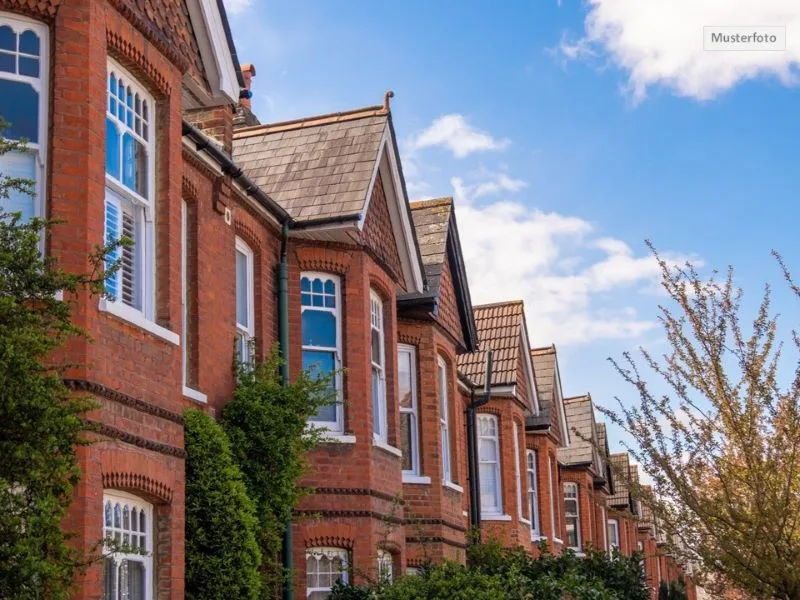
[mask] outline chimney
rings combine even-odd
[[[240,104],[248,109],[252,109],[251,101],[252,95],[251,91],[252,79],[256,74],[256,67],[252,64],[241,64],[241,70],[243,77],[245,86],[240,95]]]

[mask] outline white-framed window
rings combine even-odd
[[[656,557],[657,573],[657,583],[660,583],[662,579],[661,560],[661,556],[657,555]]]
[[[419,447],[419,424],[417,378],[417,364],[416,347],[400,343],[398,347],[398,382],[400,417],[400,448],[402,452],[402,469],[405,474],[414,475],[419,475],[421,471]]]
[[[125,236],[132,244],[114,250],[108,257],[109,263],[120,259],[120,269],[106,280],[106,293],[115,303],[127,306],[141,313],[150,321],[154,319],[155,249],[154,221],[155,213],[155,105],[152,98],[132,75],[110,59],[107,68],[108,81],[106,123],[106,166],[105,239],[108,244]]]
[[[235,283],[236,287],[235,294],[236,323],[235,346],[238,360],[244,363],[249,363],[253,361],[251,342],[255,334],[255,299],[254,276],[254,253],[244,241],[237,237],[235,241]]]
[[[9,191],[9,198],[0,200],[1,212],[20,212],[23,220],[45,216],[43,193],[46,189],[45,182],[48,143],[49,51],[49,30],[46,25],[21,16],[0,12],[0,115],[9,125],[0,135],[8,140],[25,141],[27,151],[10,151],[0,157],[0,177],[21,178],[34,181],[34,196],[15,191]]]
[[[453,479],[452,475],[451,456],[450,430],[449,423],[449,405],[448,392],[449,388],[448,383],[449,382],[447,364],[441,356],[437,356],[437,379],[439,395],[439,411],[442,465],[442,477],[443,483],[451,483]]]
[[[537,460],[538,456],[536,450],[529,449],[526,451],[527,469],[528,497],[529,501],[531,526],[531,534],[532,538],[541,536],[539,518],[538,487],[538,467]]]
[[[520,519],[524,518],[522,503],[522,494],[521,471],[520,465],[521,459],[519,441],[519,427],[516,421],[513,421],[514,452],[515,466],[515,475],[516,495],[518,515]]]
[[[337,433],[343,433],[341,370],[342,358],[341,279],[333,274],[314,272],[303,272],[301,276],[301,307],[302,359],[303,369],[308,371],[314,376],[328,376],[333,375],[331,383],[336,390],[336,402],[321,407],[316,415],[310,419],[311,425]]]
[[[370,290],[371,357],[371,386],[373,421],[373,436],[376,441],[388,443],[388,421],[386,397],[384,325],[383,312],[383,300],[374,290]]]
[[[306,550],[306,597],[315,600],[324,600],[328,598],[332,587],[338,581],[348,584],[349,558],[348,551],[340,548],[324,547],[319,547]]]
[[[154,577],[153,554],[153,506],[138,497],[126,493],[113,490],[106,490],[103,497],[103,537],[108,555],[103,560],[103,591],[102,600],[149,600],[153,598]]]
[[[603,548],[606,552],[609,550],[608,539],[608,526],[604,528],[600,527],[603,531]],[[606,509],[605,507],[601,507],[601,523],[608,523]]]
[[[607,521],[608,525],[607,530],[609,554],[613,554],[613,549],[619,549],[620,545],[619,521],[615,519],[610,519]]]
[[[379,581],[387,581],[391,582],[393,578],[393,559],[391,553],[379,548],[377,558],[377,570]]]
[[[577,484],[570,482],[563,483],[564,503],[564,507],[566,526],[566,540],[568,547],[579,551],[581,547],[580,530],[580,519],[578,489]]]
[[[641,555],[639,563],[641,568],[642,576],[645,577],[646,573],[644,553],[644,544],[641,540],[637,540],[637,550]]]
[[[497,416],[488,414],[479,414],[477,418],[478,430],[479,460],[479,473],[481,493],[481,513],[488,515],[497,515],[502,514],[502,502],[500,468],[499,430]]]
[[[556,496],[555,491],[553,478],[552,463],[550,457],[547,458],[548,472],[548,483],[550,494],[549,504],[550,512],[550,517],[553,537],[557,539],[559,538],[559,528],[556,520],[555,501]]]

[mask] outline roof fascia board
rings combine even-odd
[[[236,104],[239,100],[239,92],[238,77],[234,61],[225,30],[224,19],[216,0],[187,0],[186,4],[197,41],[206,74],[212,87],[212,95],[215,101],[226,103]]]
[[[467,352],[473,352],[478,349],[477,335],[465,264],[462,255],[455,214],[454,202],[451,207],[448,223],[447,248],[450,260],[451,274],[455,289],[457,290],[459,313]]]
[[[560,427],[564,442],[564,446],[569,446],[571,442],[571,438],[566,420],[566,413],[564,405],[561,383],[560,371],[558,363],[558,357],[556,352],[554,364],[555,365],[554,374],[556,385],[556,394],[558,402],[559,416]]]
[[[523,308],[521,327],[521,337],[523,345],[523,362],[528,382],[528,388],[533,391],[529,399],[530,409],[533,415],[538,415],[540,412],[540,406],[531,357],[531,347],[529,342],[526,322]]]

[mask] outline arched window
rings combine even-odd
[[[326,600],[334,584],[338,581],[348,583],[349,558],[348,551],[340,548],[321,547],[307,549],[306,554],[306,597],[315,600]]]
[[[391,553],[383,549],[379,549],[377,559],[377,570],[379,581],[392,581],[393,577],[393,559]]]
[[[332,384],[336,390],[336,403],[324,406],[310,420],[312,425],[337,433],[343,433],[342,395],[340,371],[342,366],[342,341],[341,280],[333,274],[308,272],[301,275],[301,307],[302,359],[303,369],[311,372],[312,376],[332,376]]]
[[[531,530],[531,539],[537,539],[541,535],[540,531],[539,516],[537,467],[537,452],[534,450],[526,450],[527,466],[528,495],[530,508]]]
[[[404,476],[419,476],[421,472],[419,445],[419,425],[416,347],[400,343],[398,347],[398,378],[400,421],[400,448],[402,452],[402,467]]]
[[[5,212],[20,212],[24,221],[36,216],[44,216],[43,192],[46,188],[44,182],[48,141],[48,82],[49,32],[45,25],[25,18],[0,12],[0,118],[6,122],[6,128],[0,128],[0,136],[10,141],[25,141],[26,150],[12,150],[0,156],[0,175],[34,181],[34,196],[18,191],[9,191],[9,198],[0,199],[0,207]]]
[[[481,494],[481,515],[502,515],[502,503],[500,465],[499,431],[497,417],[489,414],[480,414],[477,419],[479,444],[479,471]]]
[[[151,600],[153,596],[154,575],[153,556],[153,506],[138,497],[123,492],[108,490],[104,493],[103,504],[103,538],[107,555],[104,560],[103,589],[103,600]]]

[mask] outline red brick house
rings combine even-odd
[[[479,351],[458,356],[458,369],[479,388],[484,388],[486,353],[491,348],[493,355],[489,402],[478,409],[476,420],[476,429],[479,463],[481,529],[484,539],[496,538],[506,545],[530,547],[531,541],[530,503],[527,498],[527,484],[523,487],[523,473],[527,474],[525,429],[526,418],[540,413],[522,301],[514,301],[473,307],[479,342]]]
[[[607,550],[607,527],[606,506],[608,495],[603,488],[606,486],[607,468],[605,457],[601,454],[593,404],[589,394],[581,396],[563,399],[566,418],[571,434],[571,445],[559,449],[558,454],[559,460],[562,465],[562,487],[566,525],[565,545],[580,555],[587,549]]]
[[[535,382],[540,410],[538,415],[526,417],[526,462],[531,520],[531,538],[533,543],[546,542],[552,552],[558,553],[564,548],[563,539],[565,528],[563,490],[557,453],[572,442],[567,423],[557,353],[555,346],[531,349],[530,353],[535,375]]]
[[[469,396],[463,394],[463,383],[457,379],[456,356],[477,350],[477,337],[452,198],[411,203],[412,214],[427,281],[426,291],[402,294],[398,299],[398,379],[402,460],[406,542],[409,564],[413,569],[424,560],[463,560],[468,525],[466,488],[467,472],[465,426],[465,411]]]
[[[609,549],[617,548],[623,555],[630,556],[636,551],[638,538],[638,534],[636,521],[637,517],[634,513],[634,502],[631,497],[626,479],[619,476],[619,473],[627,473],[630,469],[629,455],[625,453],[616,453],[609,456],[614,469],[613,476],[614,493],[608,499],[608,531]]]

